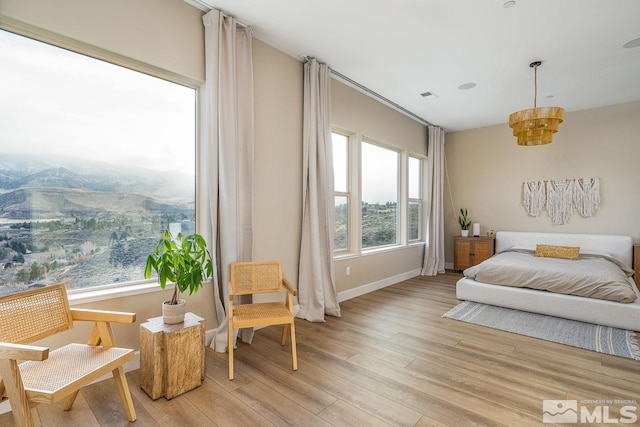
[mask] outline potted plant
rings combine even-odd
[[[185,307],[185,300],[179,298],[179,293],[183,293],[189,290],[189,295],[197,292],[204,282],[213,275],[213,265],[210,253],[207,249],[205,240],[200,234],[191,234],[183,237],[180,232],[174,240],[169,230],[165,230],[162,238],[147,259],[144,275],[147,279],[151,278],[152,271],[156,271],[161,288],[165,289],[167,281],[174,283],[174,291],[171,300],[163,302],[163,322],[169,324],[180,323],[184,321]]]
[[[469,232],[469,228],[471,224],[471,221],[468,215],[467,209],[462,209],[461,207],[460,211],[460,215],[458,217],[458,222],[461,228],[461,236],[466,237],[468,236]]]

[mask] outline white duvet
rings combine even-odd
[[[511,249],[502,252],[475,266],[469,268],[464,271],[464,275],[482,283],[544,290],[557,293],[573,295],[627,303],[633,302],[637,297],[633,289],[635,285],[631,278],[633,271],[625,267],[612,258],[602,255],[580,255],[580,260],[572,260],[538,257],[533,256],[533,251],[522,249]]]

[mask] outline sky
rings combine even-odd
[[[165,171],[177,170],[193,176],[195,169],[195,111],[196,90],[180,85],[0,30],[0,153],[32,153],[64,155],[72,152],[75,157]]]
[[[395,152],[370,143],[362,143],[361,159],[362,164],[367,166],[362,168],[362,202],[384,204],[387,202],[399,202],[399,197],[398,192],[399,184],[397,180],[398,172],[399,154]]]
[[[361,161],[366,167],[362,169],[362,201],[369,203],[384,204],[388,202],[399,202],[399,197],[398,191],[399,185],[397,180],[399,163],[399,153],[368,142],[363,142],[361,148]],[[348,192],[348,137],[335,132],[332,133],[334,178],[335,192]],[[420,177],[421,161],[417,158],[409,156],[408,167],[409,198],[420,199]],[[343,199],[336,199],[336,204],[344,203]]]

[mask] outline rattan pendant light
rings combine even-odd
[[[552,142],[553,134],[558,131],[559,124],[563,122],[564,116],[564,109],[560,107],[537,107],[537,67],[541,65],[541,61],[535,61],[530,64],[530,68],[534,68],[534,108],[522,110],[512,113],[509,117],[509,125],[513,130],[513,135],[517,137],[517,141],[518,145],[530,146],[547,144]]]

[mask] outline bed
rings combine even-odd
[[[551,292],[527,288],[504,286],[481,282],[468,277],[463,277],[456,284],[457,299],[477,302],[537,313],[636,331],[640,331],[640,293],[632,278],[627,278],[637,298],[632,302],[626,303]],[[524,249],[535,250],[537,244],[572,246],[581,247],[580,252],[605,253],[629,269],[633,267],[633,242],[630,236],[583,234],[520,232],[496,232],[496,258],[504,251]]]

